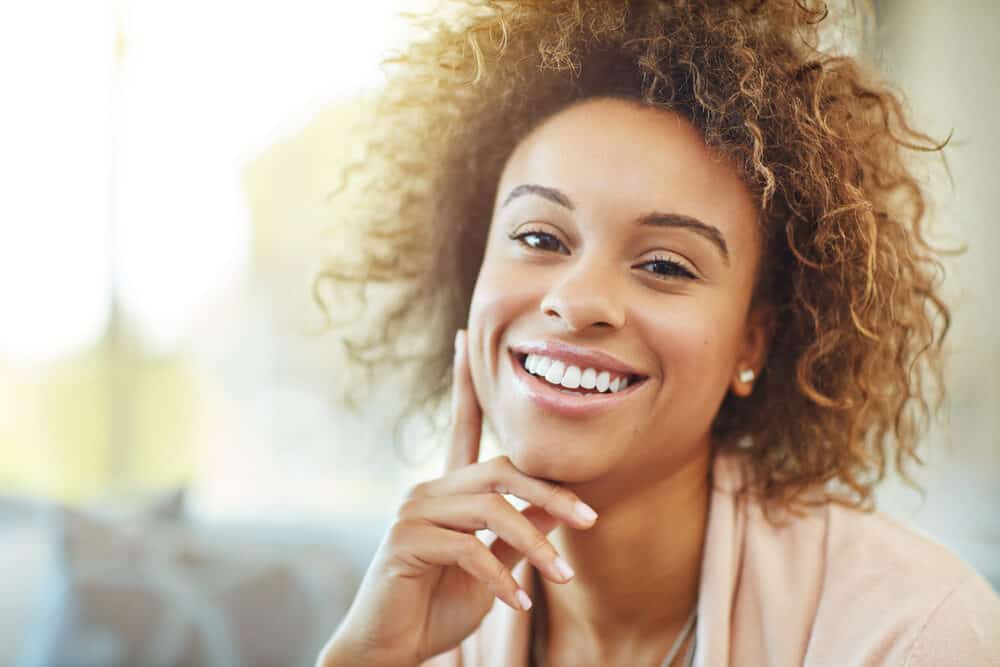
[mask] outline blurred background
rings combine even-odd
[[[328,248],[324,230],[337,211],[325,198],[365,135],[367,101],[383,80],[378,61],[412,35],[397,11],[425,9],[426,0],[195,2],[34,0],[0,5],[0,75],[6,99],[0,111],[0,560],[0,664],[309,664],[344,611],[391,515],[409,485],[439,474],[436,454],[417,462],[399,456],[389,440],[399,396],[385,386],[355,415],[335,400],[343,363],[310,296],[311,281]],[[925,444],[924,498],[893,479],[878,494],[882,509],[955,550],[1000,589],[1000,314],[993,303],[1000,280],[1000,229],[991,218],[1000,205],[994,167],[1000,144],[994,109],[1000,104],[1000,5],[990,0],[876,2],[869,51],[905,95],[919,126],[940,139],[955,131],[946,153],[952,181],[939,165],[927,168],[926,182],[935,194],[935,239],[946,245],[968,244],[967,253],[949,259],[946,289],[954,308],[948,404]]]

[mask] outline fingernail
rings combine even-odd
[[[464,330],[460,329],[456,333],[454,341],[454,348],[456,356],[457,356],[461,346],[462,338],[464,334]]]
[[[590,506],[578,500],[575,504],[575,513],[582,519],[588,522],[592,522],[597,519],[598,515]]]
[[[557,556],[554,561],[554,565],[557,571],[561,574],[563,578],[568,580],[573,577],[575,573],[568,563],[561,557]]]
[[[526,611],[530,609],[532,605],[532,603],[529,597],[524,590],[518,589],[516,593],[516,597],[522,609]]]

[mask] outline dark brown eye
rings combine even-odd
[[[696,276],[682,264],[673,260],[664,258],[657,258],[640,265],[642,267],[654,267],[649,271],[660,278],[679,278],[689,280],[695,280]]]
[[[552,252],[559,252],[563,254],[567,254],[565,247],[559,239],[552,235],[544,232],[536,231],[530,231],[511,237],[534,249]]]

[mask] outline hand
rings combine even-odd
[[[510,571],[524,557],[550,581],[563,584],[573,577],[546,535],[562,522],[579,529],[591,528],[597,516],[572,492],[558,485],[521,473],[505,455],[478,464],[482,415],[471,377],[465,331],[457,334],[452,395],[452,428],[450,448],[444,476],[412,488],[374,557],[348,615],[321,655],[319,664],[415,665],[456,646],[477,627],[497,597],[516,610],[524,610],[531,604]],[[476,537],[475,530],[490,529],[498,538],[488,547]],[[507,492],[531,504],[520,513],[501,494]]]

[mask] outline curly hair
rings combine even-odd
[[[450,385],[451,337],[465,323],[485,244],[500,172],[517,142],[549,115],[583,98],[612,96],[683,115],[734,165],[759,204],[763,253],[752,300],[772,306],[776,317],[767,365],[749,399],[725,398],[711,428],[715,450],[746,450],[758,492],[788,507],[820,490],[822,499],[870,510],[873,489],[893,465],[911,485],[906,465],[918,463],[917,442],[944,398],[942,343],[950,325],[950,311],[939,295],[944,268],[923,230],[928,202],[909,161],[915,151],[937,151],[945,146],[911,127],[900,97],[857,58],[823,51],[818,46],[827,7],[802,0],[752,1],[498,0],[463,3],[455,14],[411,17],[426,33],[383,63],[389,81],[374,105],[364,158],[344,169],[345,182],[360,183],[351,219],[342,221],[362,237],[349,255],[328,260],[312,285],[315,300],[327,315],[344,304],[322,288],[390,287],[392,298],[372,315],[374,327],[343,341],[359,364],[415,367],[411,406],[439,405]],[[414,330],[427,335],[423,345],[409,341]]]

